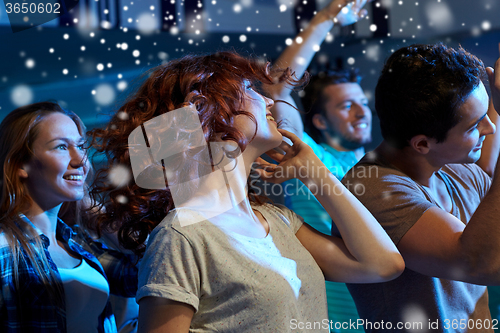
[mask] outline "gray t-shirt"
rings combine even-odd
[[[161,297],[191,305],[196,311],[192,320],[190,332],[328,332],[326,298],[323,274],[310,253],[302,245],[295,235],[302,224],[302,219],[286,208],[266,205],[252,207],[262,213],[269,225],[269,234],[264,238],[252,238],[218,227],[206,220],[198,223],[181,227],[174,212],[168,215],[153,231],[150,237],[145,255],[140,266],[139,287],[137,301],[146,296]],[[299,329],[312,323],[316,323],[315,330]]]
[[[371,323],[365,327],[366,332],[413,332],[409,327],[417,328],[421,322],[424,331],[437,332],[491,332],[482,325],[478,325],[476,320],[488,320],[491,327],[491,319],[488,307],[488,296],[486,287],[462,282],[426,276],[406,268],[402,275],[393,281],[375,284],[348,284],[348,288],[356,303],[360,318]],[[427,209],[438,205],[422,186],[403,173],[384,161],[373,159],[373,155],[364,157],[344,178],[343,182],[369,210],[384,228],[396,245]],[[445,182],[453,203],[452,214],[466,225],[491,185],[490,177],[474,164],[451,164],[443,167],[436,175]],[[392,329],[380,325],[381,321],[392,324]],[[396,328],[397,323],[402,323],[407,328]]]

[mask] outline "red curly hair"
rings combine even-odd
[[[214,54],[198,56],[188,55],[152,69],[149,76],[138,89],[115,114],[104,129],[95,129],[89,133],[92,138],[92,145],[98,153],[107,156],[107,164],[97,172],[90,194],[99,211],[89,223],[89,227],[99,232],[118,232],[118,237],[122,246],[141,255],[145,247],[145,241],[150,233],[175,206],[169,189],[163,190],[155,190],[140,188],[132,178],[127,185],[118,188],[109,182],[108,177],[113,166],[122,165],[131,171],[128,138],[132,131],[153,118],[188,105],[195,105],[206,141],[229,140],[236,142],[241,151],[245,150],[248,140],[243,133],[233,126],[233,121],[236,115],[246,115],[256,122],[252,114],[239,109],[245,96],[244,82],[247,80],[253,83],[270,85],[285,81],[292,86],[302,86],[308,79],[307,73],[303,79],[297,81],[290,69],[271,68],[270,64],[257,59],[243,57],[233,52],[219,52]],[[249,199],[259,205],[263,202],[254,194],[249,186]]]

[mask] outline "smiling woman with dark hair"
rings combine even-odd
[[[292,133],[279,129],[270,112],[274,101],[260,94],[255,87],[263,83],[271,85],[278,81],[296,85],[289,70],[271,69],[268,63],[242,57],[229,51],[203,56],[187,56],[156,68],[117,113],[104,130],[93,132],[97,149],[110,158],[107,167],[100,171],[93,193],[104,198],[105,213],[97,215],[100,228],[117,229],[123,245],[141,253],[148,237],[147,247],[140,267],[138,301],[140,309],[138,329],[142,332],[286,332],[308,323],[323,323],[321,329],[327,331],[324,322],[327,318],[324,279],[348,282],[377,282],[392,279],[401,273],[404,266],[400,254],[377,222],[324,166],[311,149]],[[316,196],[336,223],[343,238],[320,234],[302,222],[301,218],[285,207],[264,203],[255,196],[248,182],[255,160],[258,167],[255,172],[268,181],[281,182],[297,175],[311,188],[322,189]],[[115,189],[106,182],[107,172],[118,164],[126,166],[136,176],[123,188]],[[265,152],[279,164],[266,163],[260,156]],[[283,141],[283,136],[291,140],[291,145]],[[285,154],[274,151],[278,146]],[[310,172],[302,172],[307,165]]]

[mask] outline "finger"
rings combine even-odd
[[[494,69],[490,67],[489,66],[486,70],[488,75],[489,83],[490,81],[490,86],[492,89],[497,88],[495,89],[500,90],[500,58],[495,62]]]
[[[338,7],[340,8],[344,7],[349,4],[352,0],[341,0],[339,3]]]
[[[362,9],[358,14],[359,18],[364,18],[368,13],[369,12],[365,9]]]
[[[279,163],[282,161],[285,155],[279,153],[273,150],[269,150],[271,151],[266,151],[268,152],[264,153],[272,159]]]
[[[495,63],[494,68],[495,79],[498,80],[500,79],[500,56]]]
[[[339,11],[349,3],[349,0],[343,0],[337,1],[336,0],[332,1],[332,5],[333,4],[337,3],[336,9],[334,6],[334,8],[337,13],[334,15],[337,15]]]
[[[261,169],[256,169],[255,171],[259,177],[263,180],[270,182],[272,182],[273,172],[271,172]]]
[[[486,67],[486,74],[487,72],[489,82],[493,81],[494,79],[494,69],[491,67]]]
[[[279,148],[285,152],[286,153],[288,153],[292,148],[293,147],[286,142],[284,141],[276,148]]]
[[[495,69],[494,69],[490,67],[486,68],[486,70],[488,77],[491,93],[491,97],[494,107],[497,112],[500,112],[500,58],[496,61],[495,65]]]
[[[303,140],[299,140],[301,139],[293,133],[282,129],[278,129],[279,132],[285,137],[291,140],[292,144],[294,145],[297,143],[299,143]]]
[[[255,164],[260,168],[269,171],[273,170],[276,166],[276,164],[272,164],[272,163],[266,161],[260,157],[256,159]]]

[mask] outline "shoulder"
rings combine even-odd
[[[306,133],[304,132],[303,134],[302,141],[308,145],[323,163],[325,163],[325,159],[333,158],[333,155],[329,154],[325,149],[324,147],[323,147],[313,139]]]
[[[302,137],[302,141],[315,150],[314,149],[319,147],[320,148],[321,148],[319,144],[314,141],[306,132],[304,132]]]
[[[400,190],[404,189],[419,190],[419,187],[414,180],[399,170],[389,165],[387,165],[379,161],[370,159],[365,157],[346,173],[342,181],[348,189],[353,186],[364,186],[367,190],[374,191]]]
[[[478,166],[474,163],[467,164],[449,164],[445,166],[440,170],[450,177],[459,184],[465,189],[473,190],[478,193],[480,197],[484,197],[488,191],[491,185],[491,177]]]
[[[8,236],[13,234],[9,233],[9,235],[5,233],[5,232],[0,226],[0,250],[5,251],[3,250],[10,251],[10,248],[12,239],[16,242],[20,243],[19,242],[19,241],[14,238],[11,237],[13,236]]]
[[[285,206],[280,204],[266,204],[268,203],[258,206],[253,206],[258,210],[268,212],[267,216],[272,218],[272,223],[278,223],[278,225],[285,226],[291,229],[295,233],[296,233],[305,220],[301,217]]]
[[[189,209],[176,209],[167,214],[167,215],[154,229],[150,236],[154,236],[158,233],[166,233],[175,231],[179,233],[187,236],[196,234],[201,232],[205,229],[211,224],[208,220],[202,213]]]
[[[457,175],[459,177],[466,177],[472,179],[483,179],[490,178],[477,164],[473,163],[466,164],[449,164],[445,165],[442,169],[445,173],[453,175]]]
[[[216,237],[217,229],[206,217],[199,213],[188,209],[177,209],[172,211],[154,228],[149,237],[148,243],[148,247],[160,247],[169,246],[173,244],[188,243],[192,246],[201,243],[207,239]]]
[[[6,234],[2,231],[0,231],[0,280],[8,276],[13,274],[12,270],[13,258],[13,252]]]

